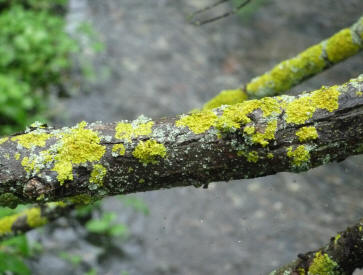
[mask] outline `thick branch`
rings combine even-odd
[[[52,129],[36,124],[25,134],[18,134],[0,140],[0,199],[3,204],[18,201],[24,203],[51,201],[82,194],[93,198],[188,185],[201,186],[213,181],[226,181],[235,179],[259,177],[285,171],[303,171],[333,161],[340,161],[351,155],[363,153],[363,74],[358,78],[343,85],[324,88],[298,97],[286,96],[247,101],[211,111],[204,111],[174,118],[166,118],[156,121],[152,121],[142,116],[131,123],[123,122],[108,124],[96,123],[88,124],[83,122],[72,128]]]
[[[269,275],[298,274],[352,274],[356,268],[363,268],[363,249],[362,251],[363,243],[363,218],[360,222],[352,227],[348,227],[345,231],[340,232],[335,236],[331,238],[328,245],[316,251],[298,255],[298,259],[285,266],[274,271]]]
[[[292,58],[284,61],[278,64],[269,71],[253,79],[243,88],[239,90],[231,90],[223,91],[204,105],[203,109],[210,109],[218,107],[224,104],[233,104],[241,102],[247,98],[260,98],[268,96],[275,96],[283,93],[307,79],[360,52],[363,48],[363,16],[356,23],[349,28],[342,29],[334,35],[318,44],[314,45]]]

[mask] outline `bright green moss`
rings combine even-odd
[[[336,63],[349,57],[357,53],[360,49],[359,44],[356,43],[353,39],[352,35],[352,31],[348,28],[346,28],[337,33],[327,40],[326,44],[326,48],[325,48],[329,61]]]
[[[4,207],[8,207],[13,209],[14,208],[20,203],[20,201],[18,197],[11,193],[5,193],[0,195],[0,206]]]
[[[219,107],[223,105],[232,105],[238,103],[240,103],[247,99],[247,97],[246,93],[239,89],[235,90],[224,90],[219,93],[219,94],[209,101],[203,106],[203,110],[208,110],[213,109]]]
[[[307,77],[315,74],[323,70],[326,65],[322,53],[323,53],[322,46],[319,44],[311,47],[295,57],[291,59],[284,61],[277,65],[270,71],[259,77],[255,78],[249,83],[247,85],[247,94],[253,96],[257,96],[259,97],[276,95],[286,91],[296,84]]]
[[[101,186],[103,185],[103,180],[107,172],[107,169],[103,166],[100,164],[95,164],[93,167],[93,169],[90,176],[90,180],[88,180],[92,183],[94,183]]]
[[[327,88],[325,87],[313,92],[308,95],[304,95],[300,97],[295,99],[291,102],[287,103],[286,108],[286,117],[285,119],[287,123],[302,124],[312,117],[317,108],[322,109],[331,112],[339,108],[338,101],[340,93],[337,88],[339,86],[332,86]]]
[[[122,122],[118,123],[115,129],[116,131],[115,137],[119,139],[121,139],[125,140],[129,142],[134,138],[145,135],[146,136],[152,133],[152,127],[155,123],[152,121],[145,122],[143,121],[137,122],[139,121],[135,121],[135,123],[126,123]]]
[[[290,146],[287,150],[287,156],[291,158],[293,158],[293,164],[298,167],[310,161],[310,154],[308,150],[306,149],[304,145],[299,145],[294,151],[292,148],[292,146]]]
[[[312,263],[309,268],[308,274],[311,275],[323,275],[321,274],[328,275],[338,275],[342,273],[337,270],[338,268],[338,264],[330,258],[328,254],[318,251],[315,255],[315,256]]]
[[[3,137],[5,138],[0,138],[0,145],[7,141],[8,139],[8,137]]]
[[[4,217],[0,219],[0,236],[1,236],[12,233],[12,229],[11,229],[14,222],[17,220],[18,216],[19,215],[12,215],[10,216]]]
[[[176,127],[180,127],[184,126],[189,128],[192,132],[196,134],[200,134],[205,132],[211,127],[214,125],[217,119],[217,116],[213,111],[209,110],[205,110],[203,111],[202,111],[183,116],[178,120],[175,123]]]
[[[253,143],[257,143],[263,146],[264,147],[269,144],[268,140],[272,140],[275,138],[275,134],[277,127],[277,120],[273,120],[269,122],[268,122],[267,126],[264,131],[264,133],[258,132],[254,133],[251,138],[253,142]]]
[[[27,217],[27,222],[30,227],[33,228],[41,226],[47,223],[47,219],[41,215],[41,209],[38,207],[34,207],[25,211],[25,213]]]
[[[145,164],[149,164],[150,163],[154,164],[158,163],[158,158],[165,158],[166,154],[166,149],[164,145],[157,142],[158,141],[152,140],[148,140],[146,141],[140,141],[135,148],[133,152],[133,156],[138,159],[139,159],[139,161]]]
[[[40,133],[32,132],[30,133],[24,134],[16,136],[11,138],[12,141],[17,141],[18,143],[19,144],[25,148],[29,149],[33,147],[34,146],[43,147],[46,145],[46,141],[51,137],[51,135],[46,133]]]
[[[303,127],[299,129],[296,133],[296,136],[298,136],[300,141],[313,140],[317,138],[318,138],[318,134],[316,128],[312,126],[307,126],[309,127]]]
[[[112,152],[116,154],[117,155],[124,155],[126,150],[124,145],[122,144],[115,144],[112,148]]]

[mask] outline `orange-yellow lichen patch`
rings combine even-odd
[[[247,95],[244,91],[240,89],[235,89],[237,90],[224,90],[219,93],[219,94],[209,101],[203,106],[203,110],[208,110],[213,109],[219,107],[223,105],[232,105],[238,103],[240,103],[247,99]]]
[[[5,138],[0,138],[0,145],[4,143],[8,140],[8,137],[3,137]]]
[[[304,145],[299,145],[294,151],[291,145],[287,150],[287,156],[293,159],[293,164],[296,166],[300,166],[310,161],[310,154],[308,150],[306,149]]]
[[[193,133],[198,134],[204,133],[214,125],[217,119],[217,116],[213,111],[209,110],[205,110],[199,112],[193,113],[183,116],[178,120],[174,124],[178,127],[187,126]]]
[[[12,141],[16,141],[23,147],[29,149],[36,146],[40,147],[44,147],[46,145],[46,141],[51,137],[51,134],[43,133],[39,132],[31,132],[29,133],[15,136],[11,138]]]
[[[257,132],[253,134],[252,133],[251,139],[253,142],[254,143],[258,143],[264,147],[269,144],[269,140],[273,140],[275,138],[275,134],[277,127],[277,120],[275,119],[268,123],[263,133],[261,132]]]
[[[107,169],[103,166],[100,164],[95,164],[93,167],[93,169],[90,176],[90,182],[93,183],[97,184],[101,186],[103,185],[103,180],[107,172]]]
[[[327,40],[326,44],[326,48],[325,48],[329,61],[336,63],[349,57],[355,54],[359,51],[360,47],[359,44],[354,41],[352,34],[352,30],[348,28],[346,28],[337,33]]]
[[[312,117],[317,108],[322,109],[331,112],[339,108],[338,100],[340,93],[338,90],[338,86],[332,86],[327,88],[323,87],[319,90],[313,92],[307,95],[303,95],[297,98],[290,102],[286,106],[286,117],[285,119],[287,123],[301,124],[305,122]]]
[[[248,162],[255,163],[259,160],[259,156],[257,151],[252,151],[248,152],[242,151],[238,151],[237,154],[237,156],[244,156]]]
[[[133,152],[133,156],[141,161],[142,163],[147,164],[151,163],[154,164],[158,163],[158,158],[165,158],[166,154],[166,149],[164,145],[157,142],[158,141],[152,140],[149,140],[145,141],[140,141],[135,148]]]
[[[300,141],[313,140],[317,138],[318,138],[318,134],[316,128],[312,126],[308,126],[310,127],[303,127],[299,129],[296,133],[296,136],[298,136]]]
[[[125,140],[129,142],[134,138],[136,138],[143,135],[148,135],[152,133],[152,127],[155,123],[152,121],[145,122],[143,121],[137,122],[137,121],[134,123],[128,123],[122,122],[118,123],[115,129],[116,131],[115,137],[119,139],[121,139]]]
[[[112,147],[112,151],[113,155],[117,156],[120,155],[124,155],[126,151],[125,146],[122,144],[116,144]]]

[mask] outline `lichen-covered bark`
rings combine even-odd
[[[352,227],[348,227],[345,231],[340,232],[330,239],[330,241],[328,245],[318,250],[298,255],[298,259],[270,273],[270,275],[283,275],[290,274],[303,275],[307,274],[312,275],[317,275],[326,274],[333,275],[352,274],[355,269],[359,268],[363,268],[363,218],[361,221]]]
[[[278,64],[269,71],[253,79],[242,88],[235,90],[229,90],[223,91],[204,105],[203,109],[210,109],[218,107],[224,104],[233,104],[241,102],[247,98],[260,98],[268,96],[275,96],[283,93],[305,80],[358,53],[363,49],[363,16],[355,24],[350,27],[341,30],[329,38],[317,44],[310,47],[293,58],[286,60]]]
[[[72,128],[52,129],[42,125],[32,125],[27,132],[0,139],[0,204],[13,206],[17,203],[39,203],[59,200],[81,195],[85,198],[101,198],[105,196],[189,185],[200,186],[216,181],[258,177],[272,174],[283,171],[303,171],[333,161],[340,161],[351,155],[363,153],[363,74],[360,77],[340,86],[324,87],[316,91],[296,97],[286,96],[246,101],[242,103],[221,108],[153,121],[143,116],[132,122],[123,121],[109,124],[82,122]]]

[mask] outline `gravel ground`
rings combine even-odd
[[[91,121],[101,120],[106,122],[135,118],[142,113],[153,118],[182,113],[200,106],[222,89],[234,88],[269,69],[277,62],[292,56],[312,44],[355,22],[363,8],[362,0],[337,1],[329,0],[313,0],[297,1],[283,0],[267,1],[242,21],[237,15],[202,27],[191,26],[185,19],[187,14],[214,1],[138,0],[72,0],[69,18],[70,29],[79,21],[87,20],[92,24],[106,46],[105,52],[96,56],[86,50],[83,55],[94,64],[96,73],[92,80],[80,82],[80,92],[71,98],[53,103],[57,118],[54,125],[71,125],[82,120]],[[209,189],[182,188],[137,194],[149,205],[151,215],[143,216],[122,207],[118,201],[111,198],[104,201],[104,208],[120,212],[118,220],[129,224],[132,235],[128,241],[114,244],[115,248],[99,257],[101,250],[80,239],[83,231],[64,228],[42,237],[46,253],[31,264],[35,274],[82,274],[80,268],[76,269],[55,256],[60,249],[82,254],[86,263],[96,268],[100,274],[119,274],[122,270],[131,274],[266,274],[274,268],[295,258],[298,253],[315,249],[328,242],[334,233],[359,220],[363,215],[362,157],[353,157],[341,163],[328,165],[300,174],[284,173],[257,179],[210,184]],[[361,54],[296,87],[292,92],[314,89],[324,85],[343,82],[363,71]]]

